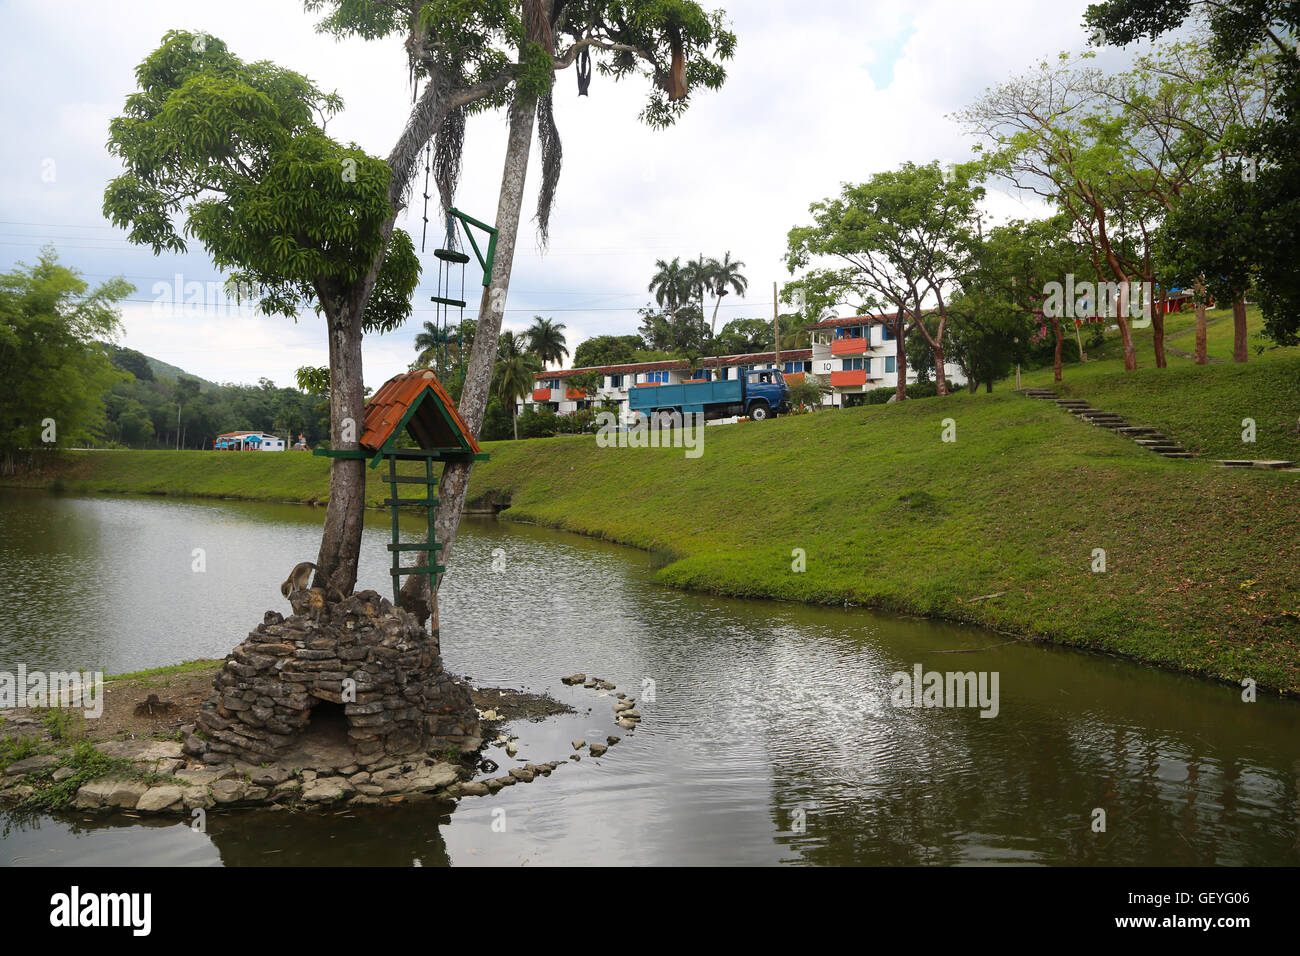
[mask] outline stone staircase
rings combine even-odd
[[[1134,440],[1137,444],[1163,457],[1171,459],[1189,459],[1194,456],[1175,440],[1153,428],[1132,425],[1119,415],[1093,408],[1084,400],[1060,399],[1054,390],[1042,388],[1025,388],[1018,391],[1031,398],[1052,401],[1066,411],[1095,426],[1107,429]]]

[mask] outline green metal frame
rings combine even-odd
[[[460,220],[465,229],[465,233],[483,270],[482,286],[489,287],[494,263],[498,231],[495,227],[486,224],[465,214],[452,206],[448,211],[449,216],[454,216]],[[486,257],[481,251],[469,226],[477,227],[488,234],[487,252]]]
[[[433,474],[434,453],[425,456],[425,476],[399,476],[396,470],[397,456],[385,455],[389,463],[389,473],[385,479],[390,485],[390,497],[383,502],[391,511],[392,542],[386,546],[392,555],[392,567],[390,573],[392,577],[394,604],[400,603],[401,576],[416,574],[428,574],[431,592],[436,592],[436,576],[446,570],[444,566],[436,564],[436,554],[443,546],[435,538],[435,512],[438,501],[434,494],[437,482]],[[399,508],[402,504],[425,507],[427,520],[427,537],[424,543],[401,543],[399,528]],[[399,497],[399,487],[403,484],[419,484],[425,486],[424,498],[406,499]],[[401,563],[401,555],[403,551],[424,552],[424,563],[405,567]]]

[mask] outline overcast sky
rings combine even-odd
[[[651,131],[636,120],[645,94],[642,82],[593,78],[589,97],[578,98],[572,69],[560,74],[554,103],[565,158],[548,253],[539,252],[532,223],[522,228],[504,325],[519,331],[538,313],[565,324],[570,348],[591,335],[634,333],[656,258],[732,255],[746,264],[750,293],[726,298],[718,319],[771,316],[772,283],[790,278],[781,261],[788,228],[807,219],[808,204],[905,161],[965,161],[972,143],[948,117],[990,86],[1058,51],[1085,47],[1081,18],[1088,0],[732,0],[724,5],[740,42],[723,90],[693,94],[689,113],[671,130]],[[110,3],[86,0],[0,0],[0,67],[5,135],[0,140],[0,268],[33,261],[45,242],[92,284],[121,273],[138,288],[123,308],[122,343],[213,381],[292,383],[296,367],[328,363],[324,325],[313,313],[294,321],[239,313],[216,305],[188,311],[159,304],[176,280],[212,282],[218,273],[197,243],[184,255],[159,256],[131,244],[101,216],[103,189],[121,167],[104,149],[108,124],[134,88],[133,70],[171,28],[218,35],[241,59],[270,59],[342,94],[346,108],[329,126],[330,135],[386,157],[404,122],[412,98],[401,40],[339,42],[314,32],[315,19],[293,0],[126,0]],[[503,116],[475,118],[468,129],[459,207],[485,221],[494,220],[505,139]],[[429,243],[411,320],[399,331],[366,339],[365,378],[371,388],[407,367],[421,322],[432,317],[436,240]],[[998,219],[1038,214],[1016,196],[991,194],[988,209]],[[418,199],[405,225],[419,245],[421,209]],[[525,208],[531,217],[537,180],[534,168]]]

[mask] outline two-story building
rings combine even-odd
[[[897,361],[897,341],[886,322],[894,318],[881,315],[863,315],[853,317],[829,319],[808,327],[811,337],[811,372],[830,388],[824,403],[838,407],[848,407],[865,401],[865,392],[882,387],[895,388],[898,382]],[[954,385],[963,384],[965,380],[957,365],[945,363],[944,370],[948,381]],[[915,371],[908,368],[906,384],[914,383],[917,379]]]

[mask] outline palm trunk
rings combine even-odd
[[[517,95],[510,108],[508,140],[496,221],[498,233],[491,285],[483,290],[478,323],[458,410],[475,437],[480,433],[488,398],[519,226],[530,149],[536,113],[536,103]],[[444,565],[451,552],[466,498],[472,462],[449,462],[443,470],[438,491],[439,502],[435,518],[435,535],[442,548],[437,554]],[[430,594],[427,575],[411,575],[401,588],[401,605],[418,616],[422,623],[432,618],[433,630],[438,628],[436,595]]]
[[[715,308],[713,312],[711,326],[711,333],[710,331],[711,338],[716,336],[716,321],[722,297],[720,294],[715,301]]]
[[[1247,339],[1246,308],[1244,298],[1244,293],[1239,293],[1234,300],[1232,305],[1234,321],[1234,346],[1233,359],[1234,363],[1247,363]]]
[[[517,404],[512,404],[512,415],[513,437],[515,441],[518,441],[518,436],[517,417],[518,413],[517,408]]]
[[[1199,365],[1207,364],[1207,334],[1206,311],[1204,288],[1202,281],[1198,278],[1195,283],[1195,310],[1196,314],[1195,337],[1196,341],[1195,350],[1195,363]]]

